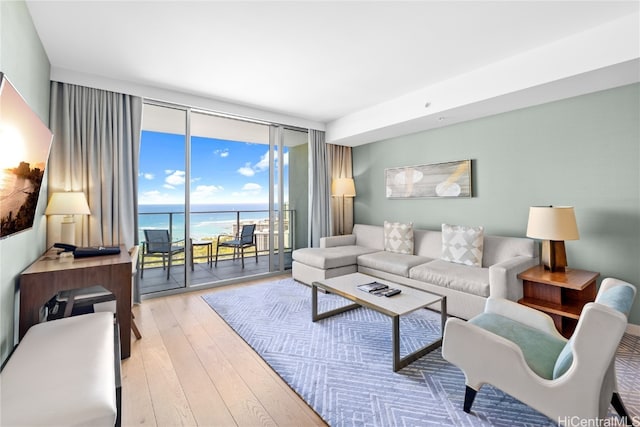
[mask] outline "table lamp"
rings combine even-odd
[[[542,245],[542,262],[545,268],[551,272],[562,271],[566,271],[567,261],[564,242],[566,240],[578,240],[579,236],[573,207],[563,206],[535,206],[530,208],[526,235],[529,237],[543,240]]]
[[[91,215],[84,192],[57,192],[52,195],[45,212],[45,215],[64,215],[61,225],[61,234],[60,243],[75,245],[75,222],[74,215]]]
[[[356,195],[354,179],[352,178],[337,178],[332,181],[331,192],[332,197],[342,197],[342,225],[341,234],[344,234],[345,216],[344,197],[355,197]]]

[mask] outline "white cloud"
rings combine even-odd
[[[157,190],[150,190],[152,191],[147,191],[140,194],[138,200],[139,204],[169,204],[176,203],[172,196],[170,196]]]
[[[244,176],[249,177],[253,176],[255,173],[253,169],[252,168],[250,163],[246,163],[245,166],[238,169],[237,172]]]
[[[255,175],[257,173],[262,172],[268,170],[269,166],[269,150],[262,155],[257,163],[252,167],[250,162],[245,163],[245,166],[237,170],[237,172],[244,176],[250,177]],[[289,164],[289,152],[283,154],[283,162],[285,166]],[[276,160],[277,163],[277,157]]]
[[[145,173],[144,172],[143,177],[148,180],[153,180],[155,176],[153,175],[155,174],[149,173]]]
[[[269,153],[268,151],[263,155],[262,155],[258,163],[255,165],[254,170],[257,172],[267,170],[269,166]],[[287,153],[289,152],[283,153],[283,162],[285,166],[288,165],[289,161],[289,153]],[[276,157],[275,156],[276,165],[278,160],[277,156],[277,153],[274,153]]]
[[[220,157],[225,158],[229,156],[229,154],[230,154],[228,149],[222,149],[224,150],[217,149],[219,150],[215,150],[214,153],[215,155],[219,155]]]
[[[259,161],[255,166],[255,170],[258,171],[262,171],[268,169],[269,163],[269,153],[268,151],[263,155],[262,155]]]
[[[214,195],[224,190],[223,186],[209,185],[199,185],[191,192],[191,199],[193,203],[201,204],[208,203],[212,203],[216,201],[213,198]]]
[[[262,189],[262,186],[256,183],[247,183],[243,186],[242,190],[245,191],[254,191],[258,190],[258,191]]]
[[[175,186],[178,185],[183,185],[185,182],[185,173],[186,172],[177,170],[178,171],[174,171],[165,178],[165,183],[171,185]]]
[[[165,171],[164,171],[166,175],[172,174],[175,171],[170,169],[165,169]]]

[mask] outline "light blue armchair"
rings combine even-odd
[[[585,304],[573,336],[568,341],[558,333],[551,318],[543,313],[508,300],[489,298],[483,313],[467,321],[451,317],[446,323],[442,352],[443,357],[464,372],[466,380],[464,411],[469,412],[477,392],[483,384],[490,384],[504,391],[561,424],[575,421],[576,417],[582,420],[595,420],[607,417],[610,401],[625,423],[632,425],[617,390],[615,370],[615,354],[627,326],[627,317],[637,291],[632,284],[608,277],[602,283],[594,303]]]

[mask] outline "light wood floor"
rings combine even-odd
[[[327,426],[321,418],[202,300],[201,295],[226,288],[218,288],[147,300],[134,308],[137,323],[143,336],[141,341],[132,336],[131,357],[122,362],[122,425],[127,426],[138,425],[161,426],[193,425],[206,426]],[[276,280],[272,278],[263,281]]]

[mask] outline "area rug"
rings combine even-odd
[[[464,395],[464,377],[461,371],[444,360],[439,349],[430,353],[397,372],[392,371],[391,319],[367,308],[352,310],[315,323],[311,321],[311,289],[290,279],[217,291],[202,297],[330,426],[521,426],[546,426],[557,425],[553,421],[519,401],[491,386],[484,386],[476,397],[471,415],[461,411]],[[440,331],[440,314],[420,309],[401,320],[401,356],[435,339]],[[349,304],[347,300],[333,294],[319,294],[319,312]]]

